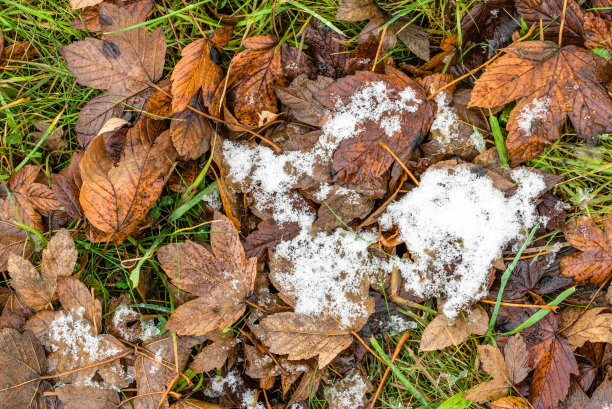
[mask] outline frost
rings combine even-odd
[[[365,404],[365,396],[368,391],[368,385],[367,385],[358,371],[354,370],[354,371],[332,387],[329,391],[329,401],[333,402],[333,406],[337,408],[359,408]]]
[[[517,117],[518,125],[521,130],[525,132],[526,135],[531,135],[531,131],[532,125],[534,120],[541,119],[545,119],[546,113],[551,105],[551,98],[539,99],[535,98],[524,106],[521,111]]]
[[[398,334],[402,334],[410,330],[417,328],[417,323],[414,321],[406,319],[400,316],[392,315],[391,318],[391,325],[394,331]]]
[[[502,192],[496,189],[490,179],[473,172],[466,166],[453,169],[430,169],[423,174],[420,186],[389,206],[386,212],[378,221],[385,230],[396,224],[399,229],[399,239],[405,243],[413,259],[393,259],[389,264],[398,266],[404,280],[406,290],[420,296],[427,297],[438,296],[445,291],[447,298],[444,308],[444,314],[451,318],[457,315],[461,308],[485,295],[489,269],[492,263],[510,241],[523,238],[531,227],[538,222],[534,201],[545,188],[545,184],[541,177],[525,170],[515,170],[512,175],[518,183],[517,192],[507,199]]]
[[[221,209],[222,205],[219,189],[215,187],[215,188],[206,193],[202,198],[202,202],[203,201],[210,207],[217,210]]]
[[[144,319],[137,311],[125,305],[121,305],[116,309],[112,320],[113,324],[118,331],[122,338],[128,341],[134,341],[138,339],[145,341],[149,340],[151,338],[160,334],[159,330],[155,324],[155,320],[151,318]],[[135,336],[131,333],[126,331],[125,330],[122,324],[126,319],[139,317],[141,332],[139,335]]]

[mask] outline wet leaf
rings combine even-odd
[[[187,159],[196,159],[209,150],[211,138],[214,132],[209,121],[201,115],[187,108],[174,115],[170,125],[170,134],[173,144],[179,155]],[[200,111],[204,110],[203,109],[197,97],[191,102],[190,106]]]
[[[472,309],[470,313],[465,316],[461,314],[452,319],[447,318],[444,314],[440,313],[427,325],[422,335],[419,352],[439,350],[454,345],[459,345],[468,339],[470,333],[481,335],[487,332],[488,324],[488,316],[485,310],[479,305],[475,305]]]
[[[280,227],[274,219],[270,218],[259,223],[256,230],[247,236],[244,246],[245,252],[247,257],[256,257],[260,261],[267,260],[268,250],[274,250],[281,240],[285,241],[293,239],[299,232],[299,226],[296,222],[285,223]]]
[[[193,361],[189,366],[190,369],[196,372],[208,372],[215,369],[219,369],[224,365],[236,343],[236,340],[231,337],[230,334],[223,334],[219,331],[214,333],[214,338],[209,335],[207,337],[212,338],[213,342],[205,347],[195,356]]]
[[[97,229],[108,235],[117,244],[136,231],[161,193],[162,188],[170,174],[171,166],[176,154],[173,148],[167,131],[159,134],[159,128],[148,124],[160,122],[143,118],[136,126],[128,131],[120,160],[116,163],[108,153],[102,135],[96,137],[82,159],[80,165],[83,182],[80,197],[80,202],[89,222]]]
[[[604,47],[612,54],[612,20],[598,17],[590,13],[585,14],[584,25],[585,47],[591,50],[598,47]]]
[[[65,310],[78,313],[94,325],[94,328],[98,334],[102,331],[102,306],[99,300],[92,297],[92,295],[85,285],[77,279],[70,277],[63,277],[58,282],[58,296],[61,303]]]
[[[508,391],[512,384],[509,379],[509,375],[504,358],[499,349],[490,345],[478,345],[478,354],[484,371],[491,376],[491,380],[481,384],[473,390],[469,391],[465,394],[465,399],[476,401],[480,403],[501,398],[507,395]]]
[[[605,63],[603,59],[584,49],[573,46],[558,48],[553,42],[530,41],[509,46],[505,54],[490,65],[476,82],[471,95],[470,105],[491,108],[504,105],[514,100],[519,99],[516,107],[512,110],[507,126],[509,133],[506,143],[512,166],[531,159],[541,153],[544,147],[560,137],[560,129],[567,114],[580,135],[590,137],[612,130],[612,100],[600,80],[600,71]]]
[[[328,394],[329,409],[353,409],[364,408],[368,402],[366,394],[373,390],[373,386],[363,374],[358,369],[353,369],[342,379],[334,384],[327,390]]]
[[[84,213],[79,200],[82,181],[80,170],[80,163],[83,153],[81,152],[75,152],[72,156],[69,166],[61,170],[59,173],[51,175],[51,185],[55,198],[60,204],[65,212],[75,219],[84,219]]]
[[[567,241],[581,252],[570,254],[561,261],[560,268],[563,275],[570,277],[576,282],[597,284],[601,283],[609,276],[612,271],[612,219],[603,220],[603,230],[598,227],[589,217],[584,216],[574,220],[565,227],[564,232]]]
[[[16,213],[13,205],[7,205],[6,201],[11,199],[4,200],[0,199],[0,271],[6,271],[8,260],[11,255],[17,255],[25,258],[29,258],[33,252],[26,230],[14,223],[20,221],[19,217]]]
[[[353,21],[360,21],[372,19],[381,13],[376,3],[372,0],[342,0],[339,5],[336,14],[336,20]]]
[[[319,367],[323,368],[341,352],[353,342],[350,330],[341,328],[338,322],[331,318],[314,318],[306,315],[289,312],[284,312],[265,317],[260,322],[260,326],[255,330],[258,336],[273,353],[287,355],[289,360],[298,360],[318,356]]]
[[[229,407],[221,405],[209,403],[192,399],[180,399],[171,405],[169,409],[230,409]]]
[[[581,45],[583,41],[584,12],[576,0],[567,0],[567,5],[564,19],[563,16],[564,0],[551,0],[547,1],[529,0],[516,0],[516,7],[517,10],[527,23],[532,23],[541,24],[544,29],[544,40],[558,42],[559,31],[562,19],[564,20],[563,29],[563,44],[570,44]]]

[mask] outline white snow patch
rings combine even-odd
[[[440,296],[442,292],[446,292],[447,300],[444,306],[444,314],[451,318],[456,316],[462,307],[486,294],[486,282],[491,264],[511,240],[523,238],[531,227],[539,221],[534,201],[545,188],[545,183],[539,175],[525,170],[514,170],[513,177],[518,184],[517,192],[509,198],[494,187],[491,179],[479,175],[462,166],[454,169],[430,169],[423,174],[420,187],[414,189],[401,199],[389,205],[379,222],[383,229],[388,229],[395,224],[399,229],[399,239],[406,243],[413,260],[393,258],[388,265],[397,265],[405,281],[406,290],[423,297]]]
[[[415,329],[417,328],[417,324],[415,321],[409,320],[401,316],[391,315],[391,325],[395,333],[399,334],[403,334],[409,330]]]
[[[215,188],[206,193],[202,198],[202,202],[203,201],[210,207],[217,210],[220,210],[222,206],[222,203],[219,190],[215,186]]]
[[[363,406],[365,403],[365,398],[368,391],[368,386],[364,381],[358,371],[353,371],[353,372],[329,389],[329,401],[334,401],[334,406],[342,408],[357,408]]]
[[[531,135],[531,129],[534,120],[546,118],[546,114],[551,105],[551,98],[540,98],[542,99],[535,98],[524,106],[517,117],[518,126],[527,135]]]

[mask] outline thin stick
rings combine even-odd
[[[161,398],[159,404],[157,405],[157,409],[161,409],[163,405],[166,398],[170,392],[172,387],[173,387],[174,383],[178,380],[179,376],[178,373],[171,381],[168,385],[168,386]]]
[[[412,180],[416,185],[416,186],[420,186],[420,184],[413,174],[394,153],[388,146],[381,141],[379,141],[379,144],[391,154],[392,156],[400,165],[407,173]]]
[[[533,304],[522,304],[516,303],[500,302],[500,305],[502,305],[510,307],[531,308],[535,308],[544,309],[550,310],[556,313],[560,307],[558,306],[539,305]],[[496,301],[492,300],[484,299],[479,301],[488,304],[496,304]]]
[[[373,409],[380,393],[381,393],[382,389],[391,370],[391,369],[388,365],[382,378],[374,396],[373,397],[369,409]],[[392,356],[391,360],[392,364],[399,355],[402,347],[409,337],[409,333],[404,333],[400,339]]]
[[[562,43],[562,35],[566,17],[567,4],[567,0],[564,0],[563,7],[562,15],[559,32],[558,41],[558,46],[561,47]]]
[[[387,30],[388,26],[385,26],[382,31],[381,36],[381,38],[378,46],[373,65],[371,71],[374,71],[378,62],[379,53],[380,53],[384,40]]]
[[[1,106],[0,105],[0,110],[13,107],[20,104],[25,103],[30,101],[30,98],[26,97],[27,98],[21,98],[5,105]]]

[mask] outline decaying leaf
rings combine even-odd
[[[38,379],[47,371],[47,364],[44,351],[40,343],[31,331],[26,331],[22,334],[14,329],[5,328],[0,331],[0,401],[8,408],[17,408],[44,407],[42,393],[42,380]]]
[[[306,315],[289,312],[283,312],[266,317],[260,321],[260,325],[256,330],[258,336],[273,353],[287,355],[289,360],[299,360],[317,356],[320,368],[324,367],[335,358],[338,354],[352,343],[352,336],[350,330],[342,327],[337,321],[331,318],[314,318]]]
[[[225,363],[232,349],[236,343],[236,340],[227,334],[223,334],[219,331],[214,331],[213,336],[209,335],[206,336],[214,341],[205,347],[195,356],[193,361],[189,366],[190,369],[196,372],[208,372],[215,369],[220,369]]]
[[[568,399],[570,409],[595,409],[606,408],[612,401],[612,380],[608,378],[600,384],[590,398],[579,388],[576,388],[573,394]]]
[[[574,324],[563,332],[570,346],[574,349],[581,347],[588,341],[592,343],[599,342],[612,342],[612,310],[605,308],[599,307],[590,309],[582,314]],[[582,313],[583,309],[576,309]]]
[[[333,83],[333,79],[325,76],[318,76],[316,80],[310,80],[305,74],[301,74],[293,80],[288,87],[277,86],[274,88],[277,96],[283,104],[289,108],[289,113],[293,115],[297,120],[313,126],[320,126],[322,119],[329,111],[313,98],[314,93],[328,87]]]
[[[482,403],[487,401],[499,399],[507,395],[508,391],[512,384],[509,379],[509,375],[504,358],[499,349],[490,345],[478,345],[478,354],[484,371],[491,376],[491,380],[483,383],[465,394],[465,399],[476,401]]]
[[[581,283],[589,282],[594,284],[598,284],[604,281],[612,272],[612,218],[608,218],[603,221],[603,230],[598,227],[589,217],[584,216],[574,220],[565,227],[564,232],[567,241],[581,252],[571,254],[562,260],[560,266],[561,271],[565,276],[573,278],[574,281]]]
[[[81,409],[85,407],[93,409],[111,409],[117,407],[120,401],[119,395],[117,391],[113,389],[103,389],[93,386],[77,385],[70,384],[62,386],[56,387],[55,391],[66,409]]]
[[[279,244],[282,239],[284,241],[293,239],[299,232],[299,226],[296,222],[285,223],[280,227],[277,222],[270,218],[259,223],[256,230],[247,236],[244,246],[245,252],[247,257],[256,257],[261,261],[266,259],[269,250],[273,250]]]
[[[70,0],[70,4],[73,10],[76,10],[82,8],[94,6],[102,2],[104,0]]]
[[[180,399],[171,405],[168,409],[229,409],[229,407],[221,405],[200,401],[193,399]]]
[[[6,271],[9,258],[12,254],[21,256],[27,259],[33,253],[33,249],[30,244],[29,233],[22,227],[14,223],[21,221],[15,211],[14,206],[6,204],[6,200],[0,199],[0,271]]]
[[[527,161],[538,155],[549,144],[560,136],[560,129],[567,114],[580,135],[591,137],[612,130],[612,99],[608,94],[600,79],[600,73],[606,61],[587,50],[573,46],[559,47],[553,43],[542,41],[530,41],[512,45],[506,49],[506,53],[490,65],[476,82],[471,95],[470,105],[491,108],[504,105],[518,99],[517,106],[512,110],[507,127],[510,132],[506,144],[513,165]]]
[[[9,259],[8,269],[12,279],[11,285],[15,290],[20,300],[34,311],[40,311],[44,309],[50,309],[57,296],[58,280],[62,277],[70,277],[76,264],[77,254],[74,243],[67,230],[61,229],[48,243],[48,247],[44,250],[40,274],[30,262],[19,256],[12,254]]]
[[[228,218],[215,211],[211,237],[211,251],[198,244],[189,241],[165,246],[158,250],[158,258],[164,270],[174,284],[181,289],[199,297],[182,305],[173,312],[164,328],[185,335],[203,335],[216,329],[225,329],[236,321],[245,310],[244,298],[252,292],[256,271],[256,258],[247,259],[235,228]]]
[[[179,155],[187,159],[197,159],[209,149],[211,138],[214,132],[210,122],[200,114],[187,108],[174,115],[170,125],[170,134],[173,144]],[[196,96],[189,106],[201,111],[203,110],[198,97]]]
[[[444,314],[440,313],[428,324],[423,333],[419,349],[419,352],[439,350],[452,345],[459,345],[468,339],[470,333],[481,335],[486,333],[488,326],[488,316],[485,310],[479,305],[475,305],[467,315],[459,315],[452,319],[447,318]]]
[[[116,163],[108,153],[102,135],[95,138],[81,160],[80,166],[83,182],[80,195],[80,203],[89,222],[97,229],[108,235],[116,243],[120,243],[136,231],[159,196],[172,168],[172,162],[176,156],[168,131],[160,133],[159,126],[150,124],[160,122],[144,118],[128,131],[120,160]]]
[[[584,23],[585,47],[592,50],[598,47],[602,47],[608,50],[608,52],[612,53],[612,20],[598,17],[590,13],[585,14]]]
[[[60,204],[65,212],[75,219],[84,219],[84,214],[79,199],[82,182],[80,167],[80,163],[83,153],[81,152],[75,152],[72,156],[69,166],[61,170],[59,173],[51,175],[51,186],[56,199]]]
[[[517,334],[508,341],[504,349],[504,356],[507,369],[508,380],[513,384],[518,384],[526,378],[530,370],[528,363],[529,354],[528,353],[526,344],[520,334]]]
[[[557,42],[559,37],[559,31],[563,23],[563,30],[562,37],[565,44],[572,44],[581,45],[582,41],[584,22],[584,12],[576,0],[567,0],[566,4],[563,0],[551,0],[547,1],[529,0],[518,0],[515,2],[517,10],[526,22],[531,23],[541,24],[544,29],[544,39]],[[564,13],[564,3],[566,5]]]
[[[31,133],[33,139],[33,143],[38,143],[44,136],[44,139],[41,145],[44,149],[51,151],[59,151],[65,149],[67,146],[67,142],[64,137],[64,129],[57,127],[53,129],[49,130],[51,122],[41,121],[34,124],[37,131]]]

